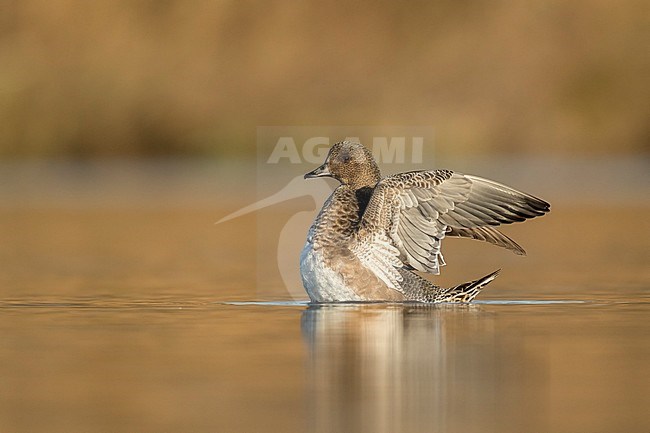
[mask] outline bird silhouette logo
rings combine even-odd
[[[290,180],[281,190],[227,215],[214,224],[220,224],[257,211],[272,206],[294,199],[304,197],[309,197],[313,200],[309,209],[297,212],[290,217],[283,226],[279,235],[276,254],[277,267],[285,287],[290,296],[296,300],[305,298],[305,292],[298,271],[298,256],[295,252],[300,251],[304,243],[307,231],[314,219],[314,213],[334,190],[324,179],[314,179],[307,188],[303,175],[299,175]],[[297,237],[297,233],[305,235]]]
[[[314,164],[321,164],[325,158],[331,142],[339,141],[339,137],[358,142],[360,136],[367,137],[376,159],[384,164],[394,164],[401,166],[408,164],[415,166],[422,164],[425,142],[433,142],[433,127],[427,127],[319,127],[258,127],[258,149],[263,157],[258,160],[258,175],[260,179],[268,179],[263,175],[270,170],[281,175],[285,169],[294,174],[297,165],[304,164],[304,172],[313,169]],[[330,185],[325,179],[314,179],[307,183],[301,174],[292,178],[276,192],[221,218],[216,224],[221,224],[252,213],[296,199],[306,197],[311,199],[310,204],[287,217],[277,239],[276,254],[277,268],[286,290],[292,298],[304,300],[306,295],[299,272],[299,256],[305,241],[307,234],[316,214],[334,189],[334,182]],[[258,251],[264,250],[264,260],[269,260],[266,246],[258,242]],[[265,277],[257,281],[263,286],[269,279]],[[267,229],[262,236],[266,238],[269,234]],[[265,181],[264,188],[268,190],[269,185]],[[337,139],[330,139],[330,135],[335,135]],[[263,243],[268,241],[261,239],[257,240]],[[270,179],[278,179],[274,174]]]

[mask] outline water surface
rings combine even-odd
[[[313,212],[313,204],[303,198],[216,226],[212,223],[254,199],[231,187],[226,178],[185,175],[166,166],[153,177],[130,177],[116,169],[106,186],[96,172],[69,174],[73,179],[19,177],[3,178],[0,209],[0,426],[2,432],[294,432],[650,432],[650,292],[648,203],[637,196],[605,202],[553,199],[551,190],[542,195],[555,205],[550,215],[506,231],[529,250],[527,259],[467,240],[444,245],[448,265],[436,281],[447,286],[503,268],[501,275],[470,305],[359,304],[311,306],[285,286],[273,251],[259,247],[270,238],[271,246],[287,218],[298,209]],[[298,246],[305,234],[301,231],[292,234]],[[207,190],[213,184],[230,187]]]

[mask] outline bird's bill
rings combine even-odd
[[[312,171],[304,175],[305,179],[322,177],[331,176],[331,174],[326,164],[323,164]]]

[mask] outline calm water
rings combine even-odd
[[[279,260],[263,245],[275,243],[283,223],[298,209],[313,211],[313,204],[301,199],[215,226],[212,222],[250,202],[250,198],[211,187],[218,180],[207,175],[189,176],[180,169],[167,189],[160,186],[158,175],[116,176],[123,183],[108,187],[97,172],[10,182],[4,178],[0,213],[0,432],[356,432],[650,432],[650,291],[648,202],[635,197],[609,202],[553,200],[552,190],[540,194],[555,204],[551,215],[507,231],[530,252],[525,259],[469,241],[445,244],[448,266],[438,281],[445,286],[503,268],[502,275],[482,293],[477,303],[468,306],[359,304],[310,306],[293,296],[296,288],[286,287]],[[287,237],[288,245],[301,244],[304,232]]]

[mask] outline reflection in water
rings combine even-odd
[[[365,431],[369,432],[474,431],[543,431],[545,415],[544,369],[539,360],[527,354],[522,345],[505,345],[500,339],[491,313],[483,311],[480,306],[424,305],[370,305],[311,306],[302,314],[302,330],[310,348],[309,395],[311,432]]]

